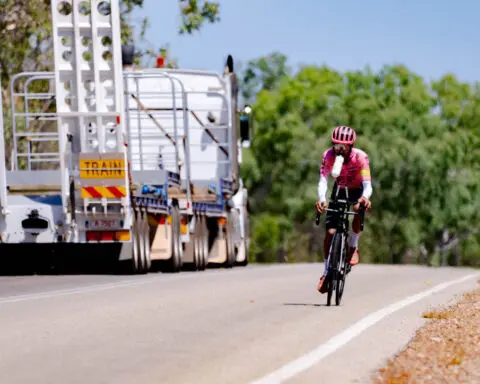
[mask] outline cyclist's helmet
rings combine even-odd
[[[333,129],[331,139],[332,137],[332,142],[335,144],[342,144],[353,145],[356,139],[356,134],[354,129],[350,127],[346,126],[338,126]]]

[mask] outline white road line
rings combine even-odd
[[[216,277],[229,276],[244,273],[248,270],[245,269],[237,269],[239,270],[222,271],[218,270],[204,271],[200,274],[192,273],[188,273],[176,275],[158,276],[150,278],[131,280],[123,280],[112,283],[96,284],[82,287],[56,290],[48,291],[39,293],[7,296],[5,297],[0,297],[0,305],[28,301],[53,298],[69,295],[89,293],[98,292],[112,289],[135,286],[139,286],[157,282],[161,283],[164,282],[195,278],[199,279],[206,278],[210,279]]]
[[[327,356],[331,354],[370,327],[389,315],[401,309],[433,294],[441,291],[451,286],[473,278],[480,275],[478,272],[455,280],[439,284],[432,288],[409,297],[405,299],[390,305],[367,316],[337,335],[315,349],[275,371],[261,378],[250,383],[251,384],[274,384],[281,383],[310,368]]]
[[[0,298],[0,305],[10,303],[15,303],[25,301],[35,300],[47,298],[51,298],[69,295],[85,293],[102,291],[106,290],[131,286],[142,285],[161,280],[157,279],[149,279],[147,280],[125,280],[114,283],[98,284],[84,287],[59,290],[54,290],[47,292],[32,294],[17,295]]]
[[[111,289],[143,285],[151,283],[194,278],[201,279],[210,279],[216,277],[225,277],[247,273],[261,273],[265,270],[273,270],[290,268],[295,266],[282,265],[274,266],[264,266],[252,264],[248,266],[226,271],[221,269],[215,269],[204,271],[200,273],[186,273],[174,275],[163,275],[150,278],[134,280],[123,280],[112,283],[96,284],[82,287],[48,291],[39,293],[7,296],[3,297],[0,296],[0,305],[4,304],[43,299],[53,298],[68,295],[79,294],[103,291]]]

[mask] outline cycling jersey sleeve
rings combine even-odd
[[[373,192],[373,190],[371,182],[371,176],[370,165],[368,156],[365,156],[363,160],[361,169],[360,173],[362,178],[363,191],[362,195],[369,200]]]
[[[320,176],[326,177],[327,179],[330,174],[332,170],[334,162],[334,156],[332,156],[331,151],[332,150],[329,150],[325,151],[322,157],[322,161],[320,169]]]
[[[326,200],[326,194],[328,187],[328,182],[326,177],[322,175],[321,174],[320,179],[318,185],[318,201],[323,202],[327,201]]]
[[[363,181],[362,183],[363,187],[363,191],[362,196],[369,200],[370,200],[371,196],[373,192],[373,189],[370,181]]]
[[[334,158],[331,155],[331,150],[327,150],[323,153],[322,160],[320,171],[320,179],[318,185],[318,197],[320,202],[326,201],[326,195],[328,187],[328,177],[332,171]]]

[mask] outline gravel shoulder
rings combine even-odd
[[[373,380],[375,384],[385,383],[389,384],[418,383],[480,383],[480,287],[465,294],[455,303],[425,311],[421,316],[428,321],[415,335],[405,348],[391,359],[384,367],[379,370]],[[476,282],[480,284],[480,280]]]

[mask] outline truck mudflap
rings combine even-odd
[[[178,272],[182,269],[183,263],[183,248],[181,240],[182,227],[180,211],[177,206],[171,206],[169,215],[159,214],[150,214],[148,219],[152,236],[151,247],[151,258],[153,262],[160,262],[166,272]]]
[[[217,230],[217,235],[214,239],[209,251],[208,264],[222,266],[226,268],[232,268],[235,264],[235,248],[233,239],[234,229],[233,219],[230,211],[225,217],[213,218],[208,218],[208,225],[210,232]]]

